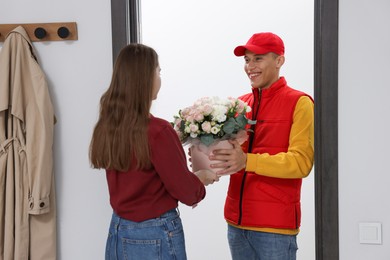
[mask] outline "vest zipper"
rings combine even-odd
[[[242,217],[242,211],[243,211],[242,207],[243,195],[246,177],[247,176],[247,172],[245,171],[243,175],[240,191],[239,210],[238,226],[239,225],[241,225]],[[261,94],[261,89],[259,89],[259,96],[257,102],[257,107],[255,111],[254,109],[254,105],[253,103],[252,111],[256,112],[253,114],[252,115],[252,120],[256,121],[257,123],[257,116],[260,108]],[[250,137],[248,147],[248,152],[249,154],[252,150],[253,141],[254,137],[254,133],[256,125],[256,124],[252,125],[251,124],[251,128],[252,132],[250,132]]]

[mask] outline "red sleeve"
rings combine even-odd
[[[160,129],[160,131],[153,136],[150,141],[151,149],[151,155],[152,163],[156,171],[159,175],[166,189],[172,197],[189,206],[196,204],[204,198],[206,192],[203,184],[196,175],[189,171],[184,150],[179,140],[177,135],[171,126],[168,125]]]

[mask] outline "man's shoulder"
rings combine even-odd
[[[314,99],[308,94],[300,90],[295,89],[291,87],[287,86],[286,91],[287,94],[288,92],[288,95],[299,98],[305,96],[312,100]]]

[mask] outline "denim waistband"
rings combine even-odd
[[[180,216],[180,213],[178,208],[173,208],[175,209],[172,209],[161,215],[159,218],[165,218],[175,216]]]
[[[155,219],[166,218],[177,216],[180,216],[180,213],[178,208],[174,208],[164,213]],[[114,212],[113,211],[112,220],[113,221],[117,223],[121,222],[121,220],[124,221],[132,221],[130,220],[125,219],[121,217],[116,213]]]

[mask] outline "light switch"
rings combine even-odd
[[[363,244],[382,244],[382,232],[381,223],[375,222],[361,222],[363,223],[359,223],[359,235],[360,243]]]

